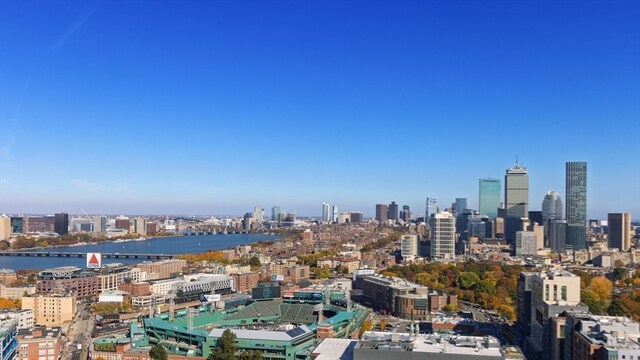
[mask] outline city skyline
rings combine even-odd
[[[638,50],[640,4],[636,2],[407,2],[379,3],[215,2],[181,6],[177,3],[56,2],[0,2],[0,48],[4,49],[0,67],[0,213],[55,213],[128,214],[241,215],[257,206],[269,209],[274,205],[302,216],[319,216],[322,202],[372,217],[377,204],[410,205],[414,216],[424,212],[426,197],[435,198],[442,210],[459,198],[467,198],[469,208],[478,209],[478,178],[500,179],[517,156],[529,175],[529,210],[540,210],[545,194],[554,189],[565,200],[565,162],[584,161],[589,165],[587,218],[606,219],[608,213],[640,213],[640,150],[633,135],[640,130],[640,54]]]

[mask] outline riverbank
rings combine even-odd
[[[146,241],[110,242],[104,242],[70,246],[61,246],[31,249],[31,251],[45,252],[49,251],[86,253],[90,252],[105,253],[138,254],[156,254],[173,255],[195,253],[227,249],[240,245],[248,245],[268,241],[273,241],[282,237],[259,234],[231,234],[229,235],[208,235],[161,237],[150,239]],[[41,269],[62,266],[76,266],[84,268],[86,264],[86,258],[48,257],[38,257],[34,262],[34,258],[17,256],[0,256],[0,268],[7,268],[16,270],[23,269]],[[123,263],[134,264],[146,261],[145,259],[109,259],[103,258],[103,264],[114,263]],[[25,248],[17,251],[30,251]]]

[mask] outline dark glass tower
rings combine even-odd
[[[69,222],[67,213],[56,213],[55,215],[54,226],[54,232],[55,232],[60,235],[64,235],[68,233]]]
[[[566,245],[567,249],[580,250],[586,249],[586,220],[587,198],[587,166],[586,162],[566,162],[566,216],[567,224]]]

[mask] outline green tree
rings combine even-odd
[[[462,272],[458,277],[458,286],[462,289],[472,289],[480,280],[479,276],[475,273],[471,272]]]
[[[441,309],[444,311],[448,312],[452,312],[457,311],[457,306],[452,304],[447,304]]]
[[[259,268],[262,266],[262,265],[258,257],[254,256],[255,257],[251,257],[249,261],[249,265],[250,265],[252,269]]]
[[[166,360],[168,359],[168,355],[167,350],[160,344],[156,344],[158,345],[155,345],[150,349],[149,354],[150,358],[154,360]]]
[[[236,342],[236,336],[231,330],[227,329],[223,333],[221,337],[217,341],[217,345],[214,349],[214,351],[209,355],[208,360],[237,360],[236,353],[238,350],[238,346]]]
[[[595,315],[602,315],[604,311],[605,307],[605,303],[599,299],[599,297],[596,293],[591,290],[583,290],[581,294],[581,301],[589,307],[589,311]]]

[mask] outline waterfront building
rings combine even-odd
[[[67,213],[56,213],[54,219],[55,219],[54,228],[54,232],[55,232],[60,235],[64,235],[68,233],[69,225],[69,218]]]
[[[76,297],[71,293],[65,294],[36,294],[32,296],[22,298],[22,309],[29,309],[34,311],[34,324],[42,326],[60,326],[72,320],[76,311]]]
[[[273,206],[271,210],[271,221],[278,221],[278,216],[280,212],[280,210],[279,206]]]
[[[505,181],[505,231],[504,236],[508,243],[512,243],[515,239],[515,232],[518,231],[518,222],[522,219],[528,217],[528,207],[529,185],[527,169],[516,164],[515,166],[506,170]]]
[[[127,232],[130,232],[131,222],[129,218],[124,216],[120,216],[115,219],[115,228],[119,230],[123,230]]]
[[[392,201],[388,206],[388,212],[387,216],[388,220],[391,220],[395,222],[399,219],[398,214],[398,203],[397,205],[395,201]]]
[[[92,216],[93,231],[101,234],[106,232],[107,228],[108,220],[106,216]]]
[[[133,232],[139,234],[137,235],[146,236],[146,221],[144,218],[138,217],[134,219],[133,226]]]
[[[69,266],[48,269],[38,273],[36,284],[36,293],[44,293],[70,291],[74,291],[74,295],[80,299],[88,299],[96,297],[97,293],[97,278],[95,272],[82,270],[80,267]]]
[[[264,208],[262,208],[258,206],[255,206],[252,215],[256,222],[263,223],[264,221],[264,216],[265,212]]]
[[[632,234],[631,217],[631,213],[608,213],[608,247],[611,249],[615,248],[621,251],[626,251],[630,250]]]
[[[501,182],[499,179],[481,178],[479,181],[479,212],[481,216],[483,215],[492,218],[497,218],[497,211],[501,203]]]
[[[403,259],[410,260],[414,259],[418,254],[418,239],[417,235],[403,235],[401,238],[401,255]]]
[[[15,234],[20,234],[24,233],[24,219],[21,215],[16,217],[11,217],[11,225],[12,233]]]
[[[9,240],[11,236],[12,230],[11,223],[11,219],[10,217],[3,214],[3,215],[0,216],[0,240]]]
[[[446,212],[440,212],[430,217],[430,256],[438,258],[455,257],[456,228],[455,226],[456,222],[455,219],[451,213],[444,211]]]
[[[583,250],[587,248],[586,239],[587,188],[587,166],[586,162],[566,162],[566,212],[567,228],[566,245],[568,249],[579,250]]]

